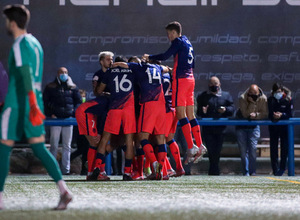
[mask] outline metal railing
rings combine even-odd
[[[224,118],[215,119],[211,118],[205,118],[201,119],[198,119],[199,124],[205,126],[216,126],[225,125],[229,126],[246,125],[287,125],[288,127],[288,144],[289,142],[288,151],[288,176],[294,176],[295,174],[294,149],[294,126],[296,125],[300,125],[300,118],[292,118],[288,120],[281,120],[277,122],[273,122],[269,120],[251,120],[253,121],[245,120],[240,120]],[[74,118],[69,118],[67,119],[49,119],[45,120],[44,124],[47,126],[58,126],[77,125],[76,119]]]

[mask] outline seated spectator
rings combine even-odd
[[[219,79],[215,75],[209,81],[208,86],[209,90],[204,92],[197,97],[197,116],[204,118],[224,118],[232,116],[234,112],[234,108],[232,96],[228,92],[222,91],[221,86]],[[220,155],[222,147],[224,134],[223,134],[226,126],[202,126],[202,134],[208,151],[208,155],[210,164],[208,175],[220,175],[219,164]]]
[[[71,78],[68,74],[68,70],[64,67],[59,67],[55,80],[47,85],[44,91],[43,96],[45,111],[45,116],[53,118],[59,118],[63,119],[75,116],[75,110],[82,102],[81,96],[77,87],[73,82]],[[51,126],[50,131],[50,152],[57,158],[57,152],[61,133],[62,135],[62,145],[63,143],[62,154],[61,169],[63,174],[69,174],[70,170],[70,163],[71,145],[73,130],[73,126]]]
[[[244,176],[252,176],[256,175],[256,148],[258,140],[260,136],[260,128],[257,124],[253,126],[237,126],[236,128],[237,140],[240,151],[241,156],[242,168],[242,172]],[[267,99],[262,90],[257,85],[253,84],[239,97],[239,109],[237,113],[237,118],[244,119],[253,120],[266,119],[268,114],[267,103]]]
[[[286,169],[286,165],[288,153],[288,129],[287,125],[280,125],[282,126],[274,125],[269,125],[270,141],[270,155],[272,168],[274,176],[282,176]],[[278,83],[275,83],[272,88],[272,92],[270,97],[268,99],[269,119],[275,122],[281,120],[285,120],[291,118],[292,116],[293,103],[291,97],[291,91],[285,87]],[[278,162],[278,141],[280,137],[280,158],[281,156],[280,166]]]

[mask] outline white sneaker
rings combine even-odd
[[[189,163],[193,162],[195,159],[196,154],[199,152],[199,149],[194,143],[193,148],[187,150],[187,155],[186,159],[184,163],[186,165]]]
[[[198,153],[195,155],[193,163],[197,163],[202,160],[202,159],[204,155],[205,153],[206,155],[207,149],[202,143],[201,146],[197,149],[199,149]]]

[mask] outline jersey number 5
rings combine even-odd
[[[194,59],[193,53],[191,52],[193,52],[193,48],[191,47],[189,47],[189,51],[188,55],[189,59],[188,60],[188,64],[192,64]]]
[[[120,82],[119,81],[119,76],[116,76],[113,80],[115,83],[116,93],[119,93],[120,90],[124,92],[126,92],[130,91],[130,90],[132,87],[132,83],[129,79],[125,78],[127,77],[127,74],[124,74]],[[126,83],[129,85],[126,87],[124,87],[125,82]]]

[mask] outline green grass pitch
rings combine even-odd
[[[231,219],[271,220],[282,219],[300,219],[300,177],[270,177],[260,176],[256,177],[226,176],[211,177],[207,176],[186,176],[179,178],[173,178],[168,181],[156,181],[122,182],[120,176],[113,177],[111,182],[86,182],[82,176],[66,176],[65,180],[75,196],[67,211],[51,211],[58,201],[59,196],[56,186],[48,176],[35,175],[16,176],[12,175],[7,178],[4,195],[5,210],[0,211],[0,220],[16,219],[20,220],[33,219],[51,220],[60,219],[70,220],[81,219],[87,220],[92,219],[162,219],[178,220],[185,219],[212,219],[216,220]]]

